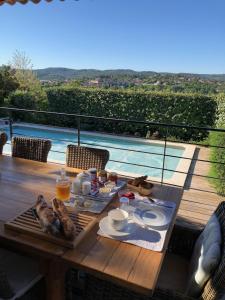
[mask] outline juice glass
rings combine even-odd
[[[56,183],[56,198],[59,200],[64,201],[68,201],[70,198],[70,182],[69,180],[65,175],[64,169],[62,172],[61,170],[61,176],[57,178]]]

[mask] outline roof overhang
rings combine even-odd
[[[0,0],[0,5],[4,4],[5,3],[12,5],[17,4],[15,3],[25,4],[29,2],[31,2],[37,4],[42,1],[40,0]],[[54,0],[43,0],[47,2],[51,2]],[[58,0],[61,1],[65,1],[63,0]]]

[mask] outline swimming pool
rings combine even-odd
[[[140,175],[147,175],[151,178],[159,180],[162,175],[164,144],[159,142],[152,141],[141,139],[120,137],[101,134],[96,134],[85,132],[81,132],[81,144],[101,148],[108,149],[110,153],[110,161],[107,163],[106,170],[113,170],[125,175],[131,174]],[[65,162],[65,158],[66,146],[69,144],[77,144],[77,137],[76,130],[65,130],[44,126],[37,126],[22,124],[24,125],[17,125],[13,125],[13,134],[45,138],[52,139],[52,147],[48,157],[48,161],[54,161]],[[171,179],[174,175],[175,171],[182,160],[182,158],[166,157],[164,167],[174,171],[164,171],[163,179]],[[166,154],[182,157],[185,151],[185,146],[174,146],[173,144],[169,143],[166,149]],[[10,145],[6,145],[3,150],[6,152],[10,152]],[[134,151],[142,151],[145,153],[136,152]],[[8,126],[4,129],[8,131]],[[139,164],[144,166],[136,166]]]

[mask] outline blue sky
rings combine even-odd
[[[210,73],[225,73],[225,0],[81,0],[77,1],[69,0],[63,2],[55,0],[51,3],[47,3],[43,0],[37,5],[31,3],[24,5],[18,4],[11,6],[6,4],[0,7],[1,38],[0,47],[0,64],[7,63],[16,49],[23,51],[31,58],[34,68],[55,67],[110,69],[127,68],[138,70],[147,70],[177,72]]]

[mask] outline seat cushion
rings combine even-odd
[[[38,263],[34,260],[28,257],[23,256],[13,252],[0,248],[0,269],[4,270],[5,272],[11,287],[14,293],[18,296],[22,295],[25,292],[35,283],[40,280],[42,276],[40,276]]]
[[[217,266],[220,260],[221,252],[221,241],[222,241],[220,225],[217,219],[216,215],[213,214],[207,224],[205,228],[201,234],[196,242],[193,253],[191,258],[189,270],[188,283],[186,293],[188,296],[195,297],[199,297],[206,283]]]
[[[158,288],[165,289],[172,289],[178,291],[182,293],[186,290],[188,275],[188,273],[189,261],[185,258],[181,256],[170,253],[167,253],[163,262],[163,263],[157,284]]]

